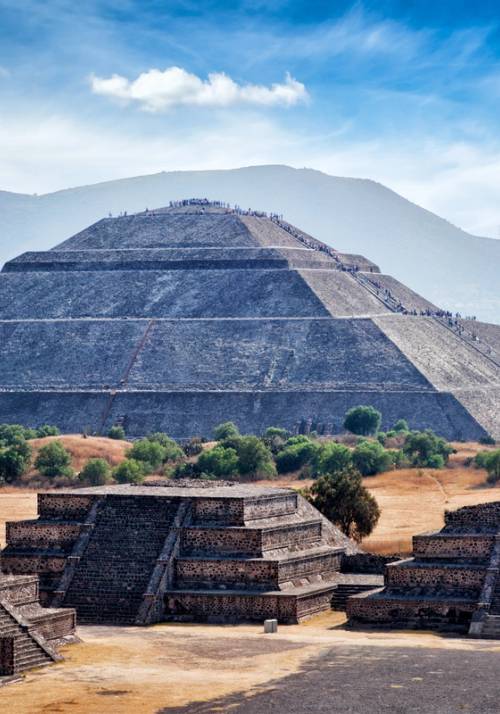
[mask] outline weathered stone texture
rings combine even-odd
[[[431,305],[393,279],[379,274],[377,266],[361,256],[338,253],[289,224],[210,205],[202,207],[190,205],[101,220],[50,251],[28,253],[8,263],[0,273],[0,420],[34,426],[52,422],[68,433],[86,429],[103,434],[118,419],[132,437],[163,429],[175,437],[210,436],[214,425],[232,418],[244,432],[259,432],[271,425],[301,431],[312,426],[322,434],[341,430],[345,411],[360,404],[371,404],[383,412],[385,429],[405,417],[412,428],[432,428],[445,437],[476,439],[488,433],[500,434],[500,362],[495,360],[498,340],[494,329],[477,324],[481,344],[448,329],[444,320],[392,314]],[[376,276],[402,303],[377,295]]]
[[[39,495],[40,520],[8,524],[8,544],[2,555],[2,567],[13,573],[31,571],[40,574],[44,603],[61,602],[76,609],[80,622],[146,623],[168,617],[175,619],[225,618],[231,621],[276,617],[284,622],[296,621],[329,606],[344,551],[356,551],[356,546],[291,490],[236,485],[199,487],[192,483],[171,486],[111,486]]]
[[[347,613],[352,623],[368,623],[388,626],[468,631],[472,618],[484,617],[486,610],[496,613],[496,587],[500,605],[500,584],[496,553],[500,536],[500,503],[495,502],[462,508],[445,514],[445,527],[438,533],[423,534],[414,538],[414,557],[387,565],[385,571],[385,588],[349,598],[347,604]]]

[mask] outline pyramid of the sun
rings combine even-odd
[[[279,219],[191,200],[168,208],[101,220],[48,252],[28,252],[6,264],[0,275],[0,421],[34,425],[51,422],[67,432],[86,430],[103,434],[113,423],[122,423],[131,437],[159,429],[179,438],[210,434],[215,424],[233,419],[243,432],[259,432],[271,425],[324,432],[340,430],[347,408],[370,403],[382,411],[386,428],[402,417],[414,428],[430,427],[448,438],[477,438],[489,433],[500,438],[500,326],[453,320],[361,256],[348,255],[331,249]]]

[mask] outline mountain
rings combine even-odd
[[[295,169],[284,166],[258,166],[231,170],[171,172],[112,181],[37,196],[0,192],[0,263],[24,251],[46,249],[110,213],[133,212],[165,205],[172,199],[202,196],[260,210],[282,213],[287,220],[339,250],[364,255],[378,264],[383,272],[391,274],[441,307],[492,322],[500,322],[500,240],[472,236],[432,213],[410,202],[384,186],[370,180],[335,177],[310,169]]]

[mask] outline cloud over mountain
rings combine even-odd
[[[123,76],[114,73],[110,78],[90,77],[92,91],[97,94],[128,102],[136,102],[146,111],[155,112],[167,110],[177,106],[223,107],[241,104],[261,106],[291,106],[307,100],[308,94],[304,85],[287,73],[283,83],[275,83],[270,86],[251,84],[239,84],[225,73],[210,73],[206,81],[178,66],[171,66],[164,70],[152,69],[140,74],[135,80],[130,80]]]

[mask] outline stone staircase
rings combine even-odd
[[[0,676],[9,676],[30,669],[50,664],[54,661],[55,657],[49,653],[47,649],[42,647],[29,633],[7,609],[0,601]]]
[[[64,599],[64,604],[75,608],[81,623],[109,622],[127,624],[134,624],[148,584],[151,574],[168,534],[179,505],[178,501],[145,497],[140,499],[107,497],[98,512],[96,522],[87,547],[79,563]]]
[[[45,665],[62,659],[57,652],[58,644],[75,641],[75,614],[73,610],[54,609],[40,607],[38,599],[38,578],[34,576],[0,574],[0,677],[11,676],[32,668]]]
[[[332,609],[336,611],[346,611],[347,601],[349,597],[362,593],[374,590],[376,586],[369,584],[339,583],[332,597]]]
[[[295,492],[288,490],[202,482],[170,483],[145,486],[113,486],[39,494],[39,519],[8,524],[7,533],[8,544],[2,555],[2,567],[13,573],[36,572],[42,579],[44,604],[69,606],[76,609],[80,623],[147,624],[163,620],[232,621],[278,618],[282,622],[295,622],[330,607],[344,551],[356,552],[356,546]]]

